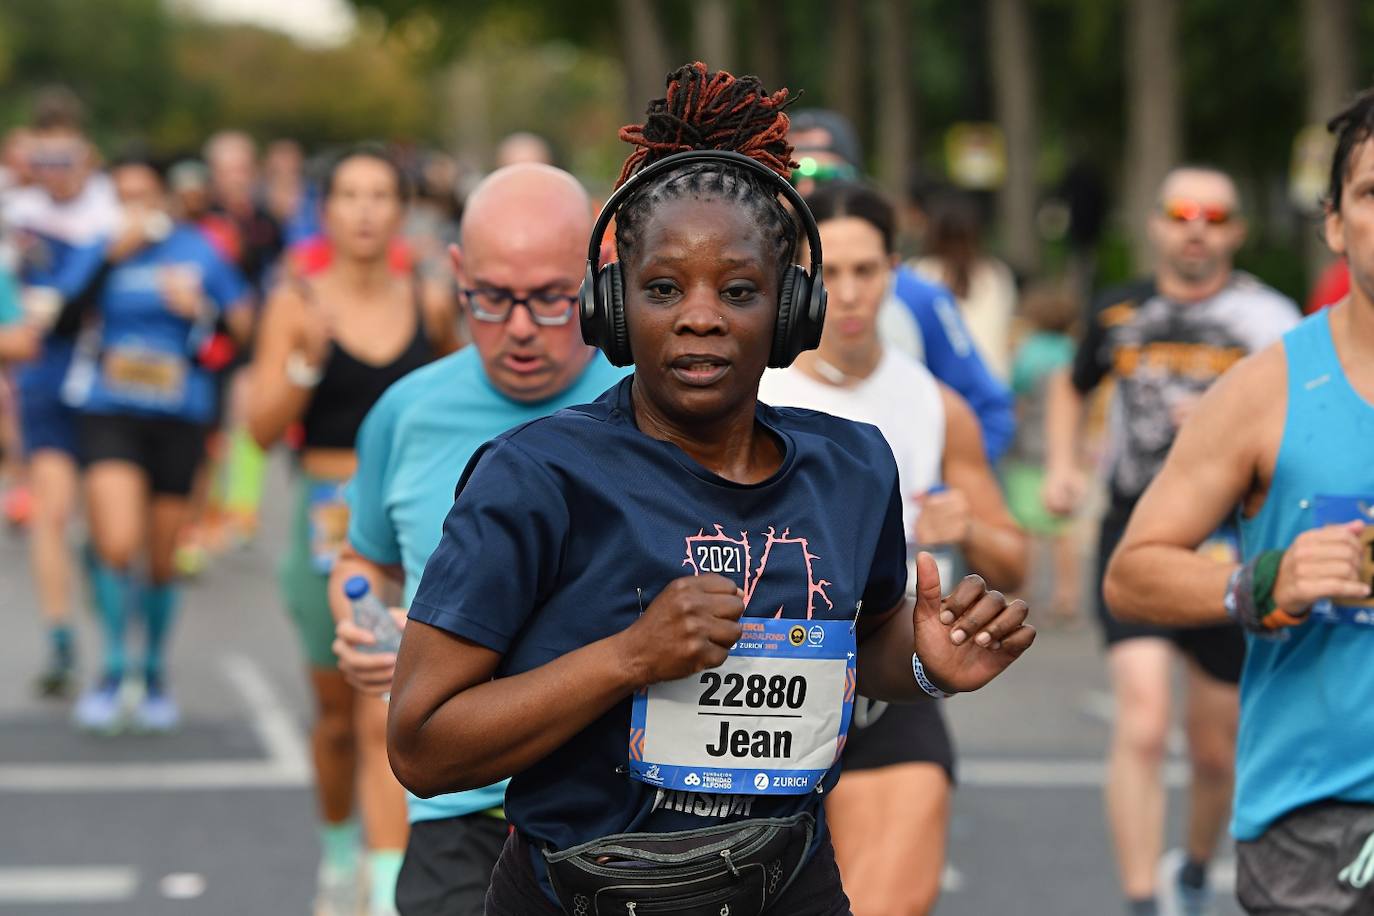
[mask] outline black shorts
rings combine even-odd
[[[397,881],[395,902],[399,916],[482,916],[493,869],[509,834],[508,824],[502,819],[482,812],[458,817],[413,822],[401,870]]]
[[[922,698],[913,703],[889,704],[879,717],[862,728],[851,724],[843,756],[843,772],[850,772],[910,763],[933,763],[941,767],[954,782],[954,748],[938,700]]]
[[[1105,644],[1108,648],[1127,639],[1138,638],[1163,638],[1171,641],[1185,654],[1194,659],[1205,673],[1216,680],[1233,685],[1239,683],[1245,655],[1244,635],[1238,625],[1226,624],[1187,628],[1123,622],[1116,619],[1107,606],[1102,587],[1110,557],[1123,536],[1130,513],[1130,506],[1112,508],[1102,519],[1098,546],[1096,604]]]
[[[203,425],[175,419],[116,415],[82,414],[77,422],[82,464],[88,467],[103,461],[121,461],[135,464],[147,473],[153,494],[186,497],[191,493],[196,472],[205,454],[206,431]]]
[[[1374,853],[1369,846],[1374,833],[1374,805],[1328,802],[1297,809],[1269,827],[1258,840],[1237,842],[1237,896],[1244,910],[1253,916],[1287,916],[1291,914],[1321,914],[1325,916],[1362,916],[1374,912]]]
[[[486,916],[558,916],[564,911],[542,891],[535,874],[531,856],[538,854],[528,842],[517,833],[512,833],[493,872],[491,886],[486,903]],[[829,834],[825,832],[820,840],[820,844],[789,886],[767,911],[772,916],[851,916],[848,899],[844,893]]]

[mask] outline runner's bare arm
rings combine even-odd
[[[417,277],[416,281],[419,285],[419,298],[427,336],[437,356],[444,356],[456,351],[462,344],[459,332],[459,319],[452,281],[448,276],[441,277]]]
[[[1125,534],[1109,565],[1103,588],[1107,604],[1120,619],[1175,625],[1220,623],[1228,620],[1222,602],[1229,577],[1236,567],[1199,554],[1196,550],[1245,499],[1258,474],[1265,451],[1276,451],[1286,409],[1286,364],[1280,344],[1248,358],[1229,370],[1199,401],[1179,433],[1165,463],[1134,509]]]
[[[975,691],[997,676],[1034,642],[1035,629],[1024,623],[1029,609],[1023,600],[1006,601],[1002,593],[988,590],[981,576],[967,576],[942,598],[938,566],[933,556],[923,551],[917,555],[918,587],[915,602],[907,598],[884,614],[869,618],[867,628],[861,623],[857,665],[858,691],[868,698],[893,702],[908,702],[925,696],[913,673],[912,652],[921,659],[926,672],[935,685],[949,693]]]
[[[36,357],[41,350],[42,332],[30,324],[21,322],[0,327],[0,363],[19,362],[30,360]]]
[[[1069,514],[1076,510],[1084,495],[1085,481],[1079,465],[1078,453],[1079,433],[1084,406],[1084,396],[1074,387],[1069,370],[1065,369],[1053,374],[1046,387],[1046,408],[1045,425],[1046,447],[1046,477],[1043,489],[1043,498],[1047,509],[1058,514]]]
[[[312,389],[294,384],[287,377],[286,366],[289,355],[301,345],[299,329],[304,309],[300,293],[288,286],[281,286],[271,295],[265,307],[252,366],[252,389],[248,418],[249,431],[260,447],[267,448],[279,441],[289,426],[304,414],[312,395]]]
[[[744,609],[742,590],[723,576],[709,574],[679,578],[668,584],[631,627],[521,673],[493,679],[502,656],[497,652],[414,619],[409,624],[397,659],[388,726],[388,748],[393,769],[402,784],[421,797],[489,785],[524,770],[558,748],[640,687],[691,675],[723,663],[742,630],[739,621]]]
[[[970,568],[997,588],[1011,590],[1019,587],[1026,573],[1028,540],[1008,511],[999,485],[988,465],[977,418],[964,400],[942,383],[940,389],[945,408],[946,430],[942,477],[949,490],[963,493],[969,504],[970,515],[966,538],[961,545]]]

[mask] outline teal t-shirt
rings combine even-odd
[[[453,505],[457,483],[472,454],[483,444],[517,425],[549,415],[566,406],[592,402],[630,370],[614,368],[597,352],[575,383],[556,397],[535,404],[510,400],[490,383],[475,347],[470,347],[416,370],[390,387],[367,415],[356,438],[357,472],[346,491],[350,510],[349,541],[360,554],[377,563],[404,567],[405,603],[409,607],[430,555],[440,542],[445,518]],[[456,817],[502,805],[506,783],[480,789],[428,799],[409,797],[409,813],[411,822]]]

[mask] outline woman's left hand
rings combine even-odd
[[[1020,656],[1032,643],[1036,635],[1035,628],[1025,623],[1029,607],[1019,598],[1008,602],[1000,592],[988,590],[982,578],[976,575],[967,576],[946,596],[942,597],[937,563],[929,553],[922,552],[917,555],[918,588],[913,617],[914,649],[928,675],[937,687],[951,693],[976,690],[991,681]]]

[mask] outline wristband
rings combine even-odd
[[[299,351],[293,351],[288,354],[285,365],[285,373],[287,378],[292,384],[302,388],[313,388],[318,385],[323,375],[321,368],[310,366],[306,361],[304,355]]]
[[[1246,631],[1260,636],[1277,637],[1282,629],[1302,624],[1307,619],[1307,612],[1295,615],[1276,606],[1273,593],[1284,552],[1280,550],[1269,550],[1256,555],[1231,574],[1223,603],[1228,615]]]
[[[944,699],[953,695],[935,686],[926,673],[922,663],[917,654],[913,652],[912,657],[913,672],[917,685],[929,696],[936,699]]]

